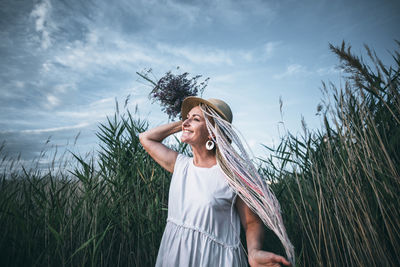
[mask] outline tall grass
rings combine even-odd
[[[147,128],[147,122],[136,119],[129,113],[125,116],[116,114],[113,118],[109,118],[107,124],[100,125],[97,136],[101,142],[98,157],[87,159],[74,155],[77,163],[75,168],[67,173],[59,173],[55,176],[52,172],[40,173],[34,170],[20,172],[16,169],[1,176],[0,187],[0,266],[150,266],[154,264],[166,217],[166,206],[170,175],[151,159],[141,146],[137,136]]]
[[[264,159],[263,171],[276,182],[274,186],[282,204],[288,230],[297,247],[301,266],[400,266],[400,109],[399,86],[400,57],[397,51],[393,57],[397,66],[387,68],[367,46],[366,49],[369,59],[373,64],[374,70],[365,64],[362,59],[352,54],[350,48],[343,43],[341,47],[331,46],[331,50],[340,58],[346,81],[344,87],[339,89],[332,84],[328,87],[323,83],[323,89],[329,98],[319,107],[324,123],[324,129],[310,132],[307,128],[300,137],[287,134],[269,159]]]
[[[369,67],[344,45],[330,48],[341,59],[346,81],[343,88],[322,84],[326,99],[318,109],[325,127],[316,131],[304,128],[304,134],[297,136],[287,133],[277,148],[273,149],[270,157],[263,159],[259,169],[269,180],[281,204],[285,223],[290,237],[296,248],[298,266],[400,266],[400,175],[400,109],[399,86],[400,54],[394,53],[395,67],[386,67],[368,47],[366,49],[373,67]],[[139,143],[138,134],[147,129],[149,123],[128,112],[120,115],[117,107],[117,113],[98,129],[99,151],[89,159],[73,154],[74,159],[73,168],[62,167],[45,170],[19,168],[18,160],[9,160],[2,155],[0,164],[0,211],[0,266],[153,266],[155,261],[167,213],[167,200],[170,175],[151,159]],[[274,238],[266,240],[267,248],[272,249],[280,242]],[[174,148],[183,153],[189,153],[186,146],[179,144]]]

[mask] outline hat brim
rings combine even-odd
[[[228,119],[220,109],[216,106],[210,102],[206,100],[199,97],[191,96],[187,97],[186,97],[182,103],[181,112],[182,120],[184,121],[187,117],[187,115],[192,108],[202,103],[207,105],[214,109],[224,120],[229,121]]]

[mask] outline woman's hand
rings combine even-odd
[[[282,264],[287,266],[291,266],[290,262],[289,262],[283,257],[270,252],[265,251],[256,249],[254,249],[248,254],[249,259],[249,263],[251,267],[262,267],[260,266],[269,267],[280,267],[281,265]]]

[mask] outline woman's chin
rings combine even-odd
[[[181,138],[181,142],[187,144],[187,145],[191,145],[192,147],[193,143],[193,139],[192,141],[190,138]]]

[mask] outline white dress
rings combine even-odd
[[[193,158],[179,154],[175,164],[169,191],[168,212],[167,224],[159,248],[156,266],[170,267],[203,266],[247,266],[247,259],[240,243],[240,220],[234,205],[236,195],[230,188],[223,173],[218,164],[210,168],[203,168],[193,165]]]

